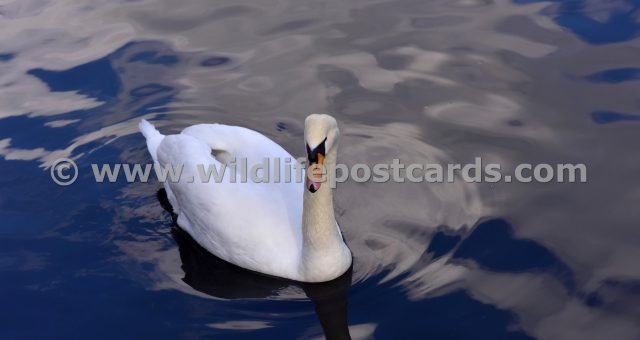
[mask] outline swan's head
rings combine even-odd
[[[325,156],[334,150],[337,146],[339,135],[339,131],[336,120],[332,116],[325,114],[312,114],[307,117],[305,121],[305,139],[307,155],[307,172],[312,171],[314,175],[310,177],[320,180],[322,176],[322,172],[315,165],[322,167],[324,164]],[[305,183],[305,187],[312,193],[316,192],[320,187],[321,181],[315,182],[307,176]]]

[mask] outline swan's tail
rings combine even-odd
[[[139,129],[146,139],[148,150],[152,157],[155,163],[157,160],[157,149],[160,143],[164,138],[165,136],[160,133],[152,124],[147,121],[143,119],[139,124]]]

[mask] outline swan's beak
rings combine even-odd
[[[325,155],[325,147],[326,137],[319,145],[312,150],[307,143],[307,174],[311,173],[312,174],[305,177],[305,186],[311,193],[315,193],[320,187],[323,180],[322,172],[322,168],[324,163]]]

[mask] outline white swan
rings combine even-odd
[[[288,158],[295,165],[294,157],[277,144],[258,132],[246,128],[216,124],[201,124],[188,127],[179,134],[163,136],[147,120],[141,120],[139,127],[147,142],[148,149],[154,161],[162,165],[183,166],[181,179],[176,182],[165,181],[164,185],[169,200],[178,216],[178,224],[184,229],[203,247],[218,257],[244,268],[266,274],[304,282],[319,282],[333,280],[348,270],[352,261],[351,252],[344,242],[334,215],[332,188],[305,177],[305,184],[297,183],[294,170],[291,183],[284,183],[284,173],[278,181],[272,172],[267,183],[255,183],[250,179],[242,184],[241,158],[247,159],[247,165],[260,164],[267,158],[272,164],[279,159],[283,169]],[[309,165],[324,164],[327,169],[335,166],[339,135],[336,119],[328,115],[313,114],[306,118],[304,134]],[[237,165],[234,182],[230,165],[226,169],[222,181],[211,180],[207,183],[200,180],[198,166],[208,169],[212,165],[221,170],[223,163],[231,165],[234,158]]]

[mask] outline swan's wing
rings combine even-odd
[[[302,201],[304,173],[304,167],[297,164],[295,158],[282,147],[265,136],[253,130],[241,127],[218,124],[200,124],[188,127],[182,131],[183,135],[192,136],[206,144],[210,148],[209,152],[215,155],[216,161],[228,164],[231,160],[235,160],[236,182],[240,182],[245,176],[248,183],[245,189],[251,192],[263,192],[276,202],[286,202],[289,206],[299,210],[300,215],[302,211]],[[260,183],[254,183],[251,179],[252,166],[262,166],[266,170],[255,172],[260,178]],[[300,228],[301,221],[295,213],[292,217],[291,222]],[[230,190],[237,189],[239,185],[231,186]],[[229,181],[229,178],[225,177],[225,182]],[[241,167],[246,164],[245,170]]]
[[[178,182],[166,182],[165,186],[175,197],[180,207],[178,223],[184,228],[203,246],[221,258],[249,269],[264,272],[281,273],[295,269],[301,245],[302,197],[303,185],[296,183],[277,183],[271,179],[268,183],[240,182],[241,176],[236,176],[236,182],[232,181],[231,171],[226,171],[221,181],[212,180],[206,183],[200,180],[199,166],[205,168],[212,166],[222,169],[223,164],[212,156],[212,149],[218,152],[224,152],[237,158],[246,157],[249,163],[259,159],[292,157],[283,149],[267,138],[251,130],[220,125],[200,125],[185,129],[182,134],[166,136],[158,148],[158,159],[161,164],[183,165],[182,174]]]
[[[262,162],[265,157],[270,159],[277,158],[283,160],[288,157],[293,164],[296,159],[279,145],[263,135],[253,130],[241,127],[218,124],[201,124],[191,126],[183,130],[182,134],[190,135],[206,143],[216,154],[224,154],[224,158],[233,157],[239,163],[241,158],[247,159],[249,166]]]

